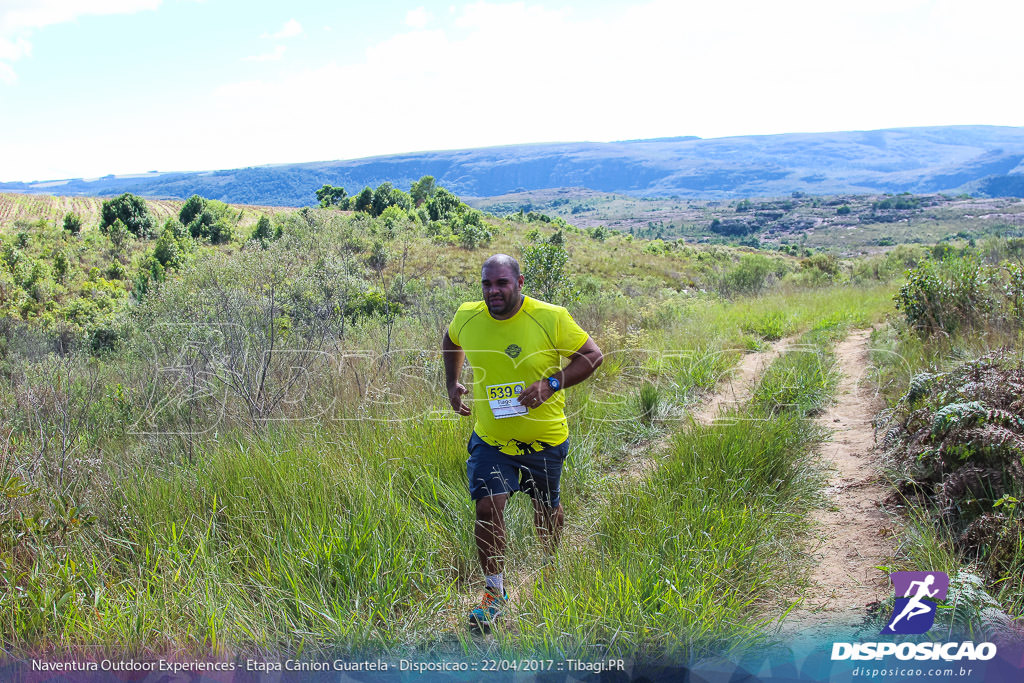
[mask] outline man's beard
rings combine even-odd
[[[488,298],[487,305],[489,310],[492,314],[503,315],[510,313],[515,307],[519,299],[519,294],[515,294],[508,299],[501,296],[497,302]],[[496,306],[500,306],[500,308],[496,308]]]

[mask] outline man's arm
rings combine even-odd
[[[459,414],[467,416],[471,414],[470,408],[463,402],[461,397],[468,391],[459,381],[465,357],[465,351],[453,342],[446,330],[442,338],[442,353],[445,369],[446,385],[451,406]]]
[[[562,389],[576,385],[587,379],[603,362],[603,353],[589,335],[586,341],[581,348],[570,356],[570,363],[563,369],[552,376],[559,381]],[[545,377],[525,389],[519,396],[519,402],[523,405],[534,407],[542,403],[554,394]]]

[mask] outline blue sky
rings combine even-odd
[[[231,0],[0,0],[0,181],[53,179],[162,170],[195,170],[358,157],[412,151],[528,142],[626,139],[681,135],[718,136],[956,124],[1024,125],[1024,61],[1018,53],[1024,5],[986,0],[862,0],[840,4],[818,0],[582,2],[576,0],[346,3],[319,1],[266,2]]]

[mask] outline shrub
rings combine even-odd
[[[436,221],[447,220],[457,214],[464,205],[459,198],[444,188],[437,188],[434,195],[430,200],[426,202],[427,211],[430,219]]]
[[[206,200],[197,194],[193,194],[183,204],[179,212],[178,218],[182,224],[188,226],[206,209]]]
[[[965,326],[972,326],[987,316],[996,306],[992,284],[995,278],[994,268],[982,265],[973,257],[950,257],[940,262],[930,259],[923,261],[919,266],[908,273],[908,278],[895,297],[896,308],[903,312],[907,325],[923,334],[939,332],[951,333]]]
[[[550,242],[530,245],[523,247],[520,260],[524,282],[524,289],[531,295],[549,302],[558,303],[570,297],[571,285],[565,272],[569,257],[563,245]]]
[[[192,242],[187,232],[178,220],[168,219],[154,248],[153,256],[166,268],[176,268],[182,265],[186,256],[191,249]]]
[[[724,296],[751,295],[759,293],[766,287],[769,277],[776,273],[777,267],[769,257],[759,254],[744,254],[737,265],[721,274],[716,282],[718,291]]]
[[[276,230],[272,227],[270,219],[265,215],[261,215],[256,224],[250,238],[266,248],[271,241],[280,237],[283,231],[279,224]]]
[[[80,233],[82,226],[82,220],[80,216],[73,212],[68,212],[63,219],[63,229],[73,235],[77,235]]]
[[[104,202],[102,206],[100,227],[101,231],[106,232],[114,225],[116,221],[120,221],[131,234],[140,238],[146,238],[151,237],[155,226],[155,221],[143,199],[130,193],[125,193],[116,198]]]
[[[462,247],[468,250],[473,250],[482,245],[486,245],[490,243],[492,236],[489,230],[482,226],[471,224],[464,225],[459,236],[459,242]]]

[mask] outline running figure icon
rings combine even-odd
[[[936,596],[939,591],[937,589],[933,591],[928,588],[934,584],[934,575],[930,574],[923,580],[910,582],[909,590],[913,590],[917,585],[917,593],[911,597],[904,608],[896,618],[889,624],[888,629],[895,632],[895,624],[905,617],[909,620],[915,617],[932,611],[932,607],[923,602],[923,598],[928,597],[932,598]]]
[[[933,626],[938,603],[946,599],[949,586],[948,575],[943,572],[933,571],[906,571],[893,573],[889,576],[893,582],[896,595],[891,620],[882,631],[883,634],[918,634],[925,633]]]

